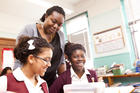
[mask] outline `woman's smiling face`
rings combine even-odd
[[[60,30],[60,27],[61,29],[63,22],[64,24],[64,16],[61,14],[55,11],[51,14],[52,15],[46,16],[44,23],[44,26],[43,26],[45,34],[53,34]]]

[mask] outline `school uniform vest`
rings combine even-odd
[[[68,84],[72,84],[71,72],[70,69],[66,69],[68,70],[66,71],[60,75],[56,81],[50,86],[52,87],[49,87],[49,89],[50,93],[64,93],[63,88],[63,86]],[[93,82],[98,82],[97,76],[95,71],[91,70],[88,70],[90,74],[86,74],[87,78],[87,79],[89,83],[95,81]],[[56,87],[57,86],[59,87]]]
[[[88,70],[90,74],[88,74],[86,75],[89,83],[95,81],[93,82],[98,82],[97,75],[96,77],[96,72],[92,70],[89,70],[88,68]],[[72,82],[72,78],[69,76],[71,76],[70,69],[68,70],[67,71],[64,75],[65,78],[66,76],[65,84],[71,84]]]
[[[25,84],[24,81],[20,81],[16,80],[12,73],[10,74],[8,74],[7,77],[7,91],[10,91],[18,93],[29,93]],[[45,93],[49,93],[47,89],[48,89],[47,86],[46,82],[45,82],[41,84],[42,89],[44,92]]]

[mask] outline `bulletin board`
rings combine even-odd
[[[124,48],[125,44],[123,35],[122,31],[122,27],[120,26],[115,27],[110,29],[107,29],[107,30],[96,33],[93,34],[94,43],[95,47],[96,53],[102,53],[111,51],[116,50],[118,50]]]
[[[11,48],[3,48],[2,51],[2,69],[6,67],[10,67],[13,68],[14,64],[14,58],[13,49]]]

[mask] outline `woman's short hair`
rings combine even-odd
[[[49,16],[50,15],[55,11],[63,15],[65,19],[65,13],[62,7],[58,6],[54,6],[46,10],[46,13],[44,14],[43,15],[40,19],[43,23],[45,21],[45,17],[46,15]]]

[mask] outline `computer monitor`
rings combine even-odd
[[[64,85],[63,90],[64,88],[64,93],[104,93],[105,89],[105,83],[103,82],[95,82],[93,83],[79,84],[72,84]]]

